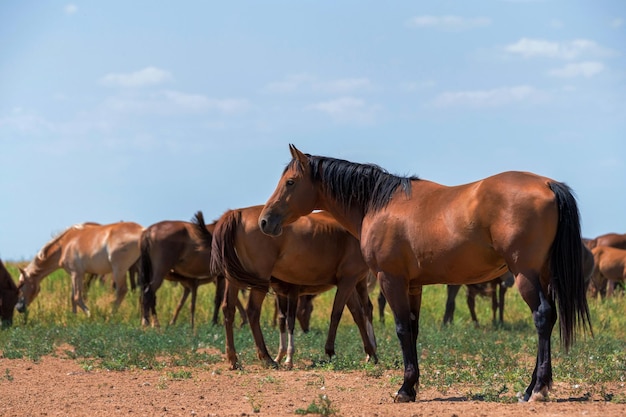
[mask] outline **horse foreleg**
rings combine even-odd
[[[525,391],[522,401],[533,401],[545,399],[552,384],[551,345],[550,340],[553,328],[557,319],[554,301],[548,298],[538,282],[534,281],[519,279],[517,280],[522,297],[530,307],[532,312],[533,318],[538,335],[538,347],[535,368],[532,375],[531,382]]]
[[[285,365],[288,369],[292,369],[293,365],[293,356],[295,352],[294,335],[296,316],[298,305],[299,291],[297,287],[295,289],[289,292],[287,300],[287,315],[286,317],[288,334],[287,335],[287,355],[285,361]]]
[[[247,311],[247,315],[257,350],[258,358],[268,367],[278,368],[278,365],[270,356],[266,346],[260,325],[260,316],[262,304],[264,300],[266,292],[256,289],[251,289],[248,300]]]
[[[354,285],[349,282],[348,279],[343,279],[337,287],[333,304],[327,338],[325,346],[325,352],[331,359],[335,354],[335,344],[337,329],[342,316],[343,310],[346,305],[347,299],[354,290]]]
[[[502,324],[503,322],[503,314],[505,302],[505,296],[507,289],[507,287],[501,283],[500,282],[499,289],[499,303],[498,301],[499,309],[499,323]]]
[[[347,306],[352,315],[353,319],[359,330],[363,343],[364,349],[367,355],[366,361],[372,360],[375,364],[378,363],[378,358],[376,354],[376,342],[371,321],[367,314],[366,308],[361,304],[363,303],[356,291],[353,291],[347,302]]]
[[[413,294],[409,295],[409,283],[401,277],[388,275],[383,272],[379,272],[378,276],[381,287],[394,315],[397,336],[400,342],[403,355],[404,369],[404,380],[401,387],[394,396],[394,402],[406,402],[415,401],[417,393],[416,388],[419,382],[419,369],[416,343],[419,329],[419,312],[422,290],[421,285],[410,289]]]
[[[458,293],[461,287],[460,285],[447,285],[447,295],[445,311],[443,319],[443,323],[444,325],[452,323],[455,309],[455,300]]]
[[[240,327],[242,327],[246,324],[248,323],[248,318],[246,310],[243,305],[239,298],[240,297],[237,297],[236,302],[236,307],[240,314],[241,318],[241,322]]]
[[[468,284],[467,289],[467,296],[466,298],[468,307],[471,317],[473,323],[475,327],[479,327],[479,323],[477,317],[475,307],[475,303],[477,292],[476,288]]]
[[[197,292],[199,284],[198,280],[193,279],[191,282],[191,328],[194,329],[195,327],[195,313],[197,296]]]
[[[283,295],[276,294],[275,299],[275,305],[274,316],[276,319],[276,323],[274,323],[274,326],[278,325],[279,331],[279,346],[278,353],[274,361],[278,363],[283,359],[287,352],[287,330],[286,318],[288,306],[288,298]]]

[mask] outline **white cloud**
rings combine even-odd
[[[612,20],[610,24],[612,28],[619,28],[623,26],[624,20],[621,18],[616,18]]]
[[[364,100],[351,97],[342,97],[336,99],[313,104],[307,107],[307,109],[319,111],[328,115],[337,121],[346,122],[351,122],[368,123],[373,122],[378,107],[369,105]]]
[[[525,58],[538,57],[542,57],[562,59],[575,59],[583,55],[605,55],[609,52],[593,41],[585,39],[578,39],[567,42],[555,42],[539,39],[522,38],[518,41],[505,47],[505,51],[514,54],[520,55]]]
[[[604,70],[604,66],[602,62],[589,61],[585,61],[587,62],[570,63],[561,68],[552,69],[548,73],[549,75],[557,77],[567,78],[571,78],[581,76],[588,78],[592,77],[598,74]]]
[[[343,78],[326,81],[321,81],[315,76],[308,74],[298,74],[288,76],[285,80],[269,83],[262,91],[272,93],[303,93],[312,92],[319,93],[346,94],[358,91],[365,91],[374,89],[373,83],[366,77]]]
[[[297,74],[293,75],[289,75],[285,80],[269,83],[264,89],[265,92],[274,93],[292,93],[298,91],[303,86],[315,81],[315,77],[311,75],[307,74]]]
[[[246,99],[231,98],[221,99],[217,99],[198,94],[190,94],[177,91],[162,91],[146,96],[133,97],[121,96],[109,98],[105,103],[106,107],[115,111],[125,113],[169,115],[183,113],[203,113],[212,111],[216,111],[225,114],[230,114],[244,112],[250,108],[250,102]]]
[[[469,18],[458,16],[449,15],[445,16],[436,16],[425,15],[413,17],[409,20],[408,25],[412,27],[425,28],[435,28],[449,30],[464,30],[487,26],[491,24],[491,19],[484,17],[479,17]]]
[[[172,79],[171,74],[167,71],[154,67],[146,67],[144,69],[130,73],[110,73],[101,78],[100,82],[105,85],[111,86],[134,87],[141,87],[151,85],[155,85],[163,83]]]
[[[480,90],[445,92],[438,95],[433,102],[434,106],[439,107],[452,107],[456,106],[473,107],[491,107],[540,99],[543,94],[535,88],[525,85],[508,87],[486,90]]]
[[[68,15],[72,15],[76,13],[78,11],[78,7],[74,4],[66,4],[64,8],[64,12]]]
[[[312,87],[316,90],[328,93],[344,94],[351,92],[368,90],[372,88],[373,86],[371,82],[368,78],[347,78],[343,79],[339,79],[326,82],[314,83]]]

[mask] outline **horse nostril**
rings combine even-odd
[[[265,227],[267,223],[268,222],[264,219],[263,219],[260,221],[260,225],[262,229],[265,229]]]

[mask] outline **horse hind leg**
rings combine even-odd
[[[521,401],[536,401],[545,400],[552,385],[551,344],[551,335],[557,319],[555,302],[546,295],[537,279],[533,280],[520,273],[517,280],[520,293],[525,301],[531,309],[538,336],[538,346],[535,366],[530,383],[523,395]]]

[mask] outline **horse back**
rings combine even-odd
[[[550,179],[526,172],[505,172],[472,183],[455,186],[445,186],[429,181],[413,180],[410,195],[399,189],[386,208],[364,217],[361,243],[366,260],[372,269],[390,271],[398,275],[412,277],[423,284],[445,283],[458,284],[485,282],[502,274],[507,265],[515,275],[519,268],[534,268],[540,271],[546,263],[552,243],[555,239],[559,214],[554,193],[550,188]]]
[[[207,247],[195,231],[194,223],[183,221],[162,221],[149,226],[143,233],[142,241],[146,242],[146,238],[149,243],[142,243],[142,256],[144,256],[144,248],[150,248],[146,256],[150,256],[152,263],[158,264],[152,268],[158,268],[163,271],[173,270],[177,273],[186,276],[201,277],[210,276],[210,262],[211,248]]]

